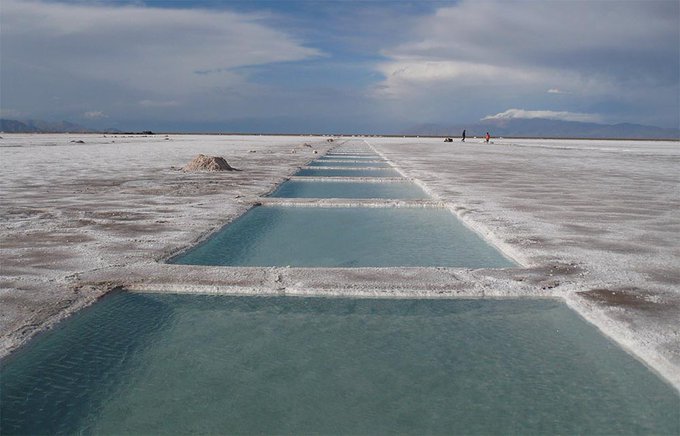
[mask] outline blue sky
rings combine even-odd
[[[453,125],[476,122],[486,117],[507,118],[541,117],[611,123],[632,122],[677,128],[680,115],[680,4],[676,1],[515,1],[511,0],[417,1],[366,0],[268,1],[173,0],[153,1],[88,1],[4,0],[0,9],[0,109],[4,118],[68,120],[90,126],[179,131],[328,132],[396,133],[423,122]]]

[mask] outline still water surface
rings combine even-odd
[[[314,167],[320,166],[323,167],[350,167],[361,168],[366,167],[383,168],[392,168],[386,161],[344,161],[324,160],[318,159],[311,162],[307,166]]]
[[[403,199],[408,200],[430,198],[422,189],[413,183],[408,182],[398,183],[381,183],[339,182],[289,180],[281,184],[270,196],[280,198],[333,198],[378,199]]]
[[[512,267],[516,265],[466,227],[446,209],[416,208],[318,207],[288,207],[260,206],[252,209],[226,226],[203,243],[173,259],[170,263],[200,265],[251,266],[344,267],[378,267],[441,266],[475,268]]]
[[[329,169],[321,167],[316,168],[303,168],[294,175],[299,176],[331,177],[402,177],[396,170],[387,168],[382,169],[356,169],[350,168],[344,169]]]

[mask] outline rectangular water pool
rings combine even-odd
[[[674,390],[558,301],[543,300],[369,300],[268,297],[234,297],[119,293],[108,297],[49,331],[3,362],[0,372],[0,426],[3,434],[412,434],[679,434],[680,399]]]
[[[306,168],[303,168],[294,175],[299,176],[330,177],[402,177],[396,170],[390,168],[378,169],[353,169],[349,168],[345,169]]]
[[[384,159],[380,155],[373,153],[352,153],[336,154],[328,153],[321,156],[321,158],[340,159]]]
[[[170,263],[200,265],[328,267],[379,267],[440,266],[470,268],[495,268],[517,266],[467,228],[448,210],[425,208],[299,207],[259,206],[252,209],[202,243],[170,261]]]
[[[342,147],[344,148],[334,148],[328,151],[328,154],[376,154],[376,151],[367,147],[354,147],[348,148]]]
[[[319,160],[361,160],[384,160],[383,158],[377,155],[372,156],[366,155],[326,155],[319,158]]]
[[[309,181],[289,180],[280,185],[270,196],[280,198],[345,198],[368,199],[372,198],[381,199],[424,199],[429,198],[427,194],[415,184],[406,182],[402,183],[379,183],[341,182]]]
[[[308,166],[312,167],[319,166],[346,167],[354,167],[358,168],[365,167],[373,167],[380,168],[384,167],[389,168],[390,166],[387,162],[383,161],[356,161],[352,162],[344,161],[339,161],[339,162],[328,160],[316,160],[309,163]]]

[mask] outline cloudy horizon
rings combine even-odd
[[[383,2],[379,1],[222,1],[218,0],[90,1],[4,0],[0,9],[1,54],[0,73],[0,115],[4,118],[66,120],[97,128],[143,129],[184,131],[321,132],[397,132],[419,123],[462,124],[486,119],[543,117],[556,120],[614,123],[628,122],[677,128],[680,117],[680,6],[677,1],[482,1]]]

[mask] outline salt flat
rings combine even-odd
[[[0,231],[0,305],[1,355],[22,342],[33,333],[81,306],[91,302],[117,283],[83,283],[78,277],[82,273],[149,262],[190,243],[210,229],[243,213],[259,195],[266,194],[300,166],[317,157],[304,143],[314,143],[322,152],[327,143],[321,138],[210,136],[136,136],[3,134],[0,143],[0,160],[5,168],[0,175],[2,224]],[[240,172],[186,173],[179,170],[198,153],[223,156]]]
[[[679,387],[680,383],[680,170],[680,144],[672,141],[494,140],[492,145],[473,139],[450,143],[434,138],[340,138],[338,142],[368,144],[434,197],[429,203],[442,204],[524,267],[507,269],[391,268],[225,268],[164,264],[162,259],[192,244],[248,209],[267,193],[302,166],[332,146],[324,138],[298,137],[169,135],[122,137],[95,135],[1,135],[0,156],[4,170],[0,175],[2,223],[0,229],[0,355],[5,355],[33,335],[114,288],[166,292],[298,295],[340,295],[402,297],[559,297]],[[178,169],[199,153],[224,156],[239,172],[211,173],[184,173]],[[392,207],[414,207],[406,202],[391,201]]]

